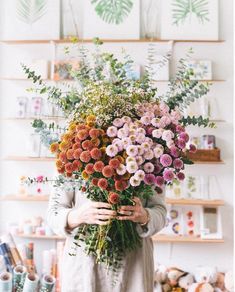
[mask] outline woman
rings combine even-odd
[[[109,203],[93,202],[86,198],[86,195],[75,189],[71,191],[64,191],[59,187],[54,187],[53,192],[50,199],[48,211],[48,223],[55,232],[60,235],[66,236],[66,240],[62,268],[62,292],[146,292],[153,292],[153,275],[154,271],[153,254],[153,246],[151,236],[163,228],[165,224],[166,210],[164,199],[164,194],[160,195],[156,193],[148,202],[141,202],[139,198],[135,198],[136,206],[122,206],[117,214],[111,210]],[[142,246],[136,250],[128,253],[123,260],[122,266],[116,277],[116,282],[114,286],[112,280],[112,272],[108,272],[104,264],[96,264],[94,256],[87,256],[84,252],[82,247],[78,247],[74,250],[73,238],[76,232],[76,228],[82,224],[98,224],[102,225],[107,224],[108,220],[115,217],[119,220],[130,220],[137,223],[137,231],[142,239]],[[74,256],[68,255],[74,252]]]

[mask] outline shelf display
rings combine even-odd
[[[191,80],[211,80],[213,79],[212,74],[212,62],[209,60],[191,60],[187,63],[187,67],[191,69],[193,73]]]

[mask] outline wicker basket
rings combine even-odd
[[[188,151],[187,156],[188,158],[194,161],[221,161],[220,156],[220,149],[216,148],[214,149],[196,149],[198,150],[194,153],[189,153]]]

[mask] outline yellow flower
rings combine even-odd
[[[70,148],[70,143],[66,141],[62,141],[64,142],[61,142],[59,146],[59,150],[62,151],[66,150]]]
[[[90,127],[92,127],[96,124],[94,122],[90,121],[91,122],[87,122],[87,125]]]
[[[82,177],[85,181],[86,180],[89,178],[89,174],[84,170],[83,172],[82,170]]]
[[[63,141],[68,142],[72,140],[73,136],[73,132],[69,132],[71,131],[68,132],[63,135]]]
[[[59,160],[56,160],[56,167],[58,168],[62,168],[63,164],[61,160],[57,159]]]
[[[52,154],[53,153],[57,152],[59,148],[59,144],[55,142],[56,143],[52,143],[50,146],[50,150]]]
[[[96,118],[94,115],[89,115],[88,117],[87,115],[86,121],[87,123],[91,122],[95,122]]]
[[[70,123],[70,124],[68,129],[73,132],[76,130],[76,124],[77,123],[74,122]]]

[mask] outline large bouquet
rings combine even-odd
[[[195,145],[189,144],[189,136],[186,131],[185,127],[190,124],[208,126],[212,126],[207,119],[200,117],[183,117],[182,110],[191,102],[208,92],[208,86],[195,81],[191,81],[192,71],[186,69],[182,60],[180,69],[175,78],[170,83],[168,92],[163,96],[158,96],[156,88],[152,86],[150,74],[146,74],[142,80],[132,80],[127,78],[127,68],[130,68],[131,61],[120,62],[110,54],[98,52],[91,67],[83,50],[82,61],[79,71],[71,72],[72,76],[77,80],[80,87],[77,89],[73,88],[66,92],[58,88],[44,84],[41,79],[27,68],[25,70],[29,77],[38,85],[36,89],[42,93],[47,92],[50,100],[60,106],[69,117],[69,122],[67,128],[58,141],[53,141],[50,146],[51,151],[56,154],[56,166],[58,171],[63,177],[67,177],[75,182],[91,201],[106,202],[112,204],[112,209],[117,211],[121,205],[128,205],[135,204],[132,198],[137,197],[143,200],[147,200],[156,193],[162,193],[165,184],[169,184],[176,180],[184,180],[184,165],[192,163],[187,157],[187,151],[196,151]],[[136,223],[129,221],[120,221],[114,218],[106,225],[85,225],[79,228],[74,240],[77,246],[80,241],[84,241],[86,253],[95,256],[98,263],[102,262],[116,270],[126,252],[133,250],[141,245],[141,239],[136,230]],[[33,123],[36,131],[45,133],[46,123],[37,120]],[[48,129],[54,129],[51,125]]]

